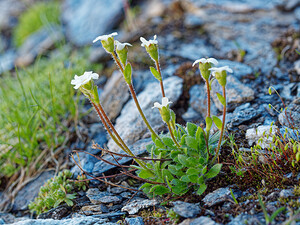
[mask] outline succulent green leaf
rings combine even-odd
[[[211,117],[206,117],[206,127],[207,129],[205,130],[210,130],[210,129],[212,125],[213,121]]]
[[[218,175],[222,167],[222,164],[215,164],[205,175],[206,178],[212,178]]]
[[[196,125],[192,123],[188,122],[186,127],[187,131],[190,136],[195,137],[197,129],[198,128],[197,125]]]
[[[193,168],[189,168],[186,173],[188,175],[198,175],[200,173],[199,169]]]
[[[206,189],[207,187],[205,183],[202,183],[197,191],[198,196],[199,195],[202,195]]]
[[[170,191],[167,187],[160,185],[154,185],[150,190],[149,192],[154,192],[154,194],[158,195],[162,195],[168,193],[170,193]]]
[[[183,165],[187,167],[191,166],[190,165],[188,161],[188,157],[184,155],[180,154],[179,153],[178,158],[179,162]]]
[[[156,79],[160,81],[162,80],[160,73],[153,67],[151,65],[150,70],[151,72]]]
[[[226,100],[220,93],[216,93],[219,100],[223,106],[226,106]]]
[[[222,128],[222,122],[218,117],[214,116],[213,116],[213,120],[218,129],[221,130]]]
[[[166,145],[171,148],[174,146],[174,143],[172,139],[168,137],[163,137],[162,140],[164,143]]]
[[[122,74],[124,74],[124,78],[127,84],[130,85],[132,81],[131,79],[132,75],[132,68],[130,63],[127,63],[127,64],[124,69],[124,73]]]
[[[197,183],[198,177],[197,175],[188,175],[188,177],[190,181],[190,182],[195,183]]]
[[[146,179],[152,177],[153,177],[153,173],[152,172],[148,170],[143,169],[139,172],[138,176],[141,178]]]
[[[197,141],[194,137],[188,136],[185,138],[186,145],[191,148],[197,150],[198,148],[198,143]]]

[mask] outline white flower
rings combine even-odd
[[[75,75],[74,79],[71,82],[72,85],[76,85],[74,87],[74,89],[78,89],[81,85],[83,85],[87,83],[92,79],[98,79],[99,77],[100,76],[96,73],[91,72],[93,71],[87,71],[89,72],[85,72],[83,75],[79,76]]]
[[[198,63],[203,63],[201,64],[207,63],[211,63],[215,65],[219,64],[218,63],[218,62],[215,58],[211,58],[205,59],[207,58],[202,58],[197,60],[193,63],[192,67],[193,66]]]
[[[222,66],[224,67],[218,67],[220,68],[214,67],[213,67],[208,70],[212,71],[212,73],[214,76],[216,72],[221,73],[222,71],[226,71],[230,73],[233,73],[233,71],[230,67],[226,66]]]
[[[119,33],[116,32],[112,33],[108,35],[103,35],[99,36],[93,40],[93,43],[97,42],[98,40],[103,41],[107,41],[108,39],[108,38],[118,35],[118,34]]]
[[[162,109],[164,107],[166,107],[171,103],[167,97],[163,97],[162,100],[162,104],[161,104],[157,102],[154,103],[154,107],[151,108],[155,108]]]
[[[156,40],[157,36],[155,35],[154,34],[154,39],[152,40],[147,41],[145,38],[141,37],[140,38],[141,43],[142,42],[141,46],[143,47],[147,46],[148,47],[152,44],[158,44],[158,41]]]
[[[133,46],[129,43],[122,43],[116,40],[115,39],[116,50],[120,51],[124,49],[125,46]]]

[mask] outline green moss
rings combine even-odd
[[[20,16],[18,25],[16,27],[13,32],[13,33],[14,44],[18,47],[22,45],[27,37],[44,26],[51,23],[55,24],[59,24],[60,22],[59,18],[60,16],[60,7],[58,3],[54,2],[39,2],[34,5],[30,8],[23,14]]]

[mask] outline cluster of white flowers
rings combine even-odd
[[[79,87],[87,83],[92,79],[98,79],[99,77],[100,76],[96,73],[91,72],[93,71],[87,71],[89,72],[84,72],[84,74],[80,76],[75,75],[74,79],[72,81],[71,79],[71,84],[74,85],[75,85],[74,88],[75,89],[81,88]]]
[[[225,66],[221,67],[213,67],[208,69],[212,72],[213,77],[214,76],[215,76],[216,71],[218,73],[224,71],[226,71],[230,73],[233,73],[233,70],[228,66]],[[199,63],[203,64],[207,63],[211,63],[215,65],[218,65],[218,61],[214,58],[202,58],[197,60],[191,65],[194,66]]]
[[[154,34],[154,39],[152,40],[147,41],[145,38],[141,37],[140,38],[141,43],[142,42],[141,46],[144,47],[146,47],[144,46],[148,47],[152,44],[158,44],[158,41],[156,40],[157,36],[155,35]]]

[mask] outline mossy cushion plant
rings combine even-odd
[[[31,7],[24,13],[20,16],[18,25],[15,28],[13,32],[13,37],[14,43],[17,47],[21,46],[29,35],[30,35],[44,26],[51,23],[54,24],[59,24],[60,22],[60,5],[56,2],[40,2],[35,4]]]
[[[36,212],[38,215],[58,206],[64,202],[69,206],[73,206],[73,199],[76,198],[76,192],[74,192],[75,189],[80,190],[86,190],[86,184],[83,182],[73,182],[69,180],[73,174],[69,170],[65,170],[59,173],[56,177],[50,179],[41,187],[39,192],[38,197],[35,198],[34,202],[31,202],[28,206],[31,212]],[[78,180],[82,180],[85,179],[85,176],[77,176]]]

